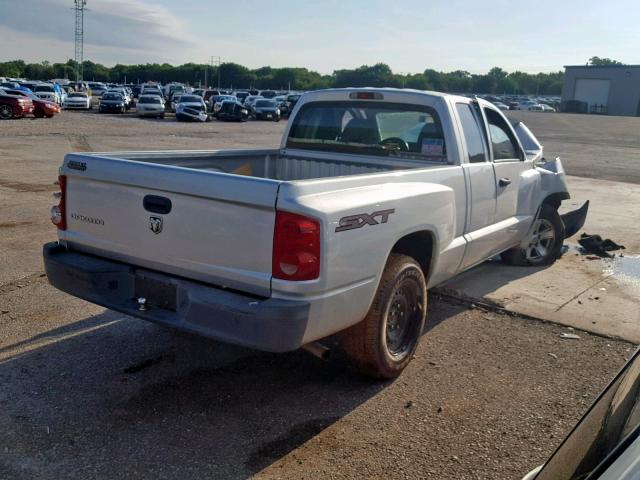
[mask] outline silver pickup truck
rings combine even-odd
[[[482,100],[429,92],[389,89],[337,89],[306,93],[294,108],[279,149],[94,153],[68,153],[60,170],[59,205],[52,208],[52,221],[58,228],[59,241],[44,245],[44,262],[50,283],[65,292],[127,314],[227,342],[275,352],[317,347],[317,341],[335,334],[346,354],[363,373],[380,378],[395,378],[410,361],[427,319],[427,289],[499,253],[508,264],[548,265],[559,257],[563,239],[582,226],[588,205],[561,218],[556,210],[569,196],[560,160],[544,161],[540,144],[523,124],[512,125],[497,108]]]

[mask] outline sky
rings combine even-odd
[[[195,0],[88,0],[85,21],[84,58],[110,66],[115,64],[208,62],[214,56],[252,68],[268,65],[304,67],[327,74],[339,69],[385,62],[397,73],[417,73],[429,68],[445,71],[463,70],[483,74],[495,65],[508,71],[545,72],[561,70],[564,65],[585,64],[591,56],[610,57],[629,64],[640,64],[640,0],[548,0],[528,1],[510,0],[326,0],[319,2],[300,0],[236,1]],[[74,56],[74,0],[0,0],[0,61],[13,60],[63,62]]]

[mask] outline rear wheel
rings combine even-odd
[[[0,119],[7,120],[7,119],[11,119],[13,115],[11,107],[8,105],[0,105]]]
[[[553,264],[560,257],[563,241],[565,237],[565,229],[561,218],[556,209],[550,205],[544,204],[537,219],[535,220],[528,238],[520,245],[504,252],[501,255],[502,260],[507,264],[519,266],[541,266]]]
[[[372,305],[364,320],[346,330],[343,335],[342,346],[347,356],[364,375],[380,379],[391,379],[397,377],[409,363],[416,349],[426,321],[427,305],[426,281],[419,265],[413,258],[398,254],[391,254],[388,260]]]

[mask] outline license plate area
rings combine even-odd
[[[136,299],[141,298],[146,298],[146,305],[150,307],[155,307],[176,312],[177,300],[177,289],[176,285],[165,281],[159,280],[155,278],[138,275],[135,278],[134,290]]]

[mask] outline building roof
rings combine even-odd
[[[640,68],[640,65],[565,65],[564,67],[565,69],[574,68],[591,68],[595,69],[600,68],[618,68],[623,69],[636,68]]]

